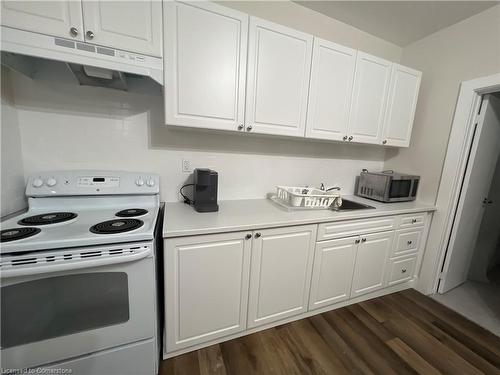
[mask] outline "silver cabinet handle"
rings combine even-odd
[[[351,141],[353,140],[353,136],[349,136],[348,140]]]
[[[248,126],[247,126],[246,130],[249,131],[250,131],[254,128],[250,125]]]
[[[343,137],[344,142],[345,141],[349,138],[348,137],[347,135]]]
[[[355,244],[359,244],[360,242],[359,238],[358,240],[357,238],[355,241]]]
[[[406,273],[407,271],[407,269],[402,269],[401,271],[402,273]]]
[[[417,222],[417,219],[413,218],[411,222],[414,224]]]
[[[246,240],[248,240],[252,238],[252,235],[251,234],[247,234],[245,237]]]
[[[257,232],[256,234],[255,232],[255,238],[260,238],[261,237],[261,233]]]
[[[382,143],[383,144],[385,145],[387,142],[387,140],[383,140]]]
[[[78,34],[78,29],[75,27],[71,27],[70,30],[70,34],[72,37],[76,37]]]
[[[410,240],[406,242],[408,243],[406,244],[411,245],[412,243],[412,241]]]
[[[361,241],[362,243],[363,241],[363,243],[367,241],[367,239],[366,238],[362,238]]]
[[[93,32],[89,30],[89,31],[86,32],[86,37],[89,39],[93,39],[95,35],[94,34]]]
[[[244,125],[241,124],[237,126],[238,131],[239,130],[243,130],[244,126]]]

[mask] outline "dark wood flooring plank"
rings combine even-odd
[[[397,354],[407,363],[419,374],[424,375],[437,375],[441,373],[432,366],[400,339],[396,337],[397,338],[390,339],[387,343],[396,354]]]
[[[337,354],[342,363],[349,371],[352,374],[375,375],[375,374],[365,362],[349,344],[345,342],[342,338],[327,322],[322,315],[316,315],[309,318],[309,319],[316,330],[322,337],[329,346],[332,351]]]
[[[322,314],[335,331],[364,358],[370,368],[377,374],[412,374],[416,373],[403,361],[381,340],[372,332],[367,328],[351,313],[347,310],[342,308]]]
[[[200,370],[198,360],[197,351],[194,351],[171,358],[161,363],[159,371],[159,375],[200,375]]]
[[[199,368],[200,370],[200,375],[227,375],[221,350],[219,345],[213,345],[206,348],[201,349],[197,351],[198,355]]]
[[[287,346],[281,339],[276,329],[270,329],[259,332],[263,346],[268,356],[271,360],[272,365],[276,370],[276,371],[285,375],[301,375],[301,372],[294,359],[294,357]]]
[[[403,296],[411,300],[418,305],[427,310],[456,329],[461,331],[482,345],[488,348],[498,356],[500,356],[500,338],[489,331],[479,326],[461,315],[441,304],[431,298],[424,295],[413,289],[410,289],[400,292]]]
[[[401,294],[386,295],[384,299],[395,311],[400,311],[402,315],[406,316],[441,342],[475,367],[485,373],[490,374],[497,372],[500,365],[500,359],[495,354],[471,340],[470,344],[475,344],[475,346],[466,346],[463,341],[467,341],[466,336],[460,332],[456,332],[452,327],[449,327],[455,335],[455,337],[439,327],[440,323],[438,318],[410,300],[407,299]],[[456,337],[461,340],[457,340]]]
[[[456,353],[404,315],[395,311],[394,307],[382,300],[379,300],[375,310],[375,314],[381,314],[385,308],[386,314],[386,319],[382,324],[389,330],[409,346],[417,353],[434,367],[444,374],[451,374],[453,375],[466,373],[469,374],[481,374],[481,372],[462,358]],[[366,301],[363,305],[364,309],[371,313],[372,302]]]

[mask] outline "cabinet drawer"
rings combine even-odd
[[[317,239],[318,241],[353,236],[361,234],[366,234],[393,230],[396,225],[396,221],[395,217],[381,217],[381,218],[354,220],[320,224],[318,227],[318,234]]]
[[[413,278],[416,262],[417,257],[412,257],[410,258],[397,258],[390,261],[388,286],[408,281]]]
[[[391,256],[399,256],[413,253],[418,251],[420,244],[422,229],[407,229],[405,230],[400,230],[396,231],[396,239],[394,248]]]
[[[422,214],[418,214],[401,216],[400,219],[399,224],[399,228],[408,228],[422,226],[425,224],[426,215],[427,214],[423,213]]]

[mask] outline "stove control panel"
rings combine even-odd
[[[59,196],[100,195],[131,195],[136,194],[145,195],[159,194],[159,175],[149,173],[114,171],[77,171],[55,171],[36,174],[29,177],[26,189],[26,193],[27,197]]]

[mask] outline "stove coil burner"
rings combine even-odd
[[[30,227],[23,227],[21,228],[14,228],[10,229],[2,230],[0,234],[0,242],[6,242],[18,240],[27,238],[35,235],[41,232],[40,228]]]
[[[117,212],[115,215],[119,217],[128,217],[141,216],[146,214],[149,212],[145,209],[135,208],[131,209],[128,209]]]
[[[64,222],[75,218],[79,215],[71,212],[53,212],[44,214],[36,215],[24,218],[17,223],[20,225],[46,225]]]
[[[115,219],[99,223],[91,227],[90,230],[92,233],[99,234],[110,234],[121,233],[131,231],[139,228],[143,226],[143,221],[136,219]]]

